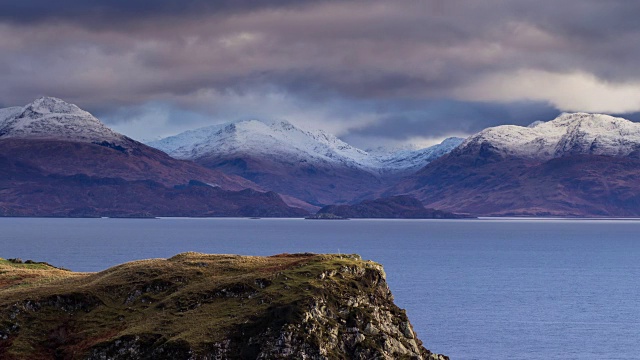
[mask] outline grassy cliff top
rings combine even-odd
[[[381,265],[368,261],[364,261],[357,255],[282,254],[268,257],[232,255],[215,255],[190,252],[180,254],[168,259],[154,259],[134,261],[113,267],[101,272],[93,273],[79,273],[56,267],[45,262],[23,261],[19,259],[0,259],[0,293],[2,297],[0,304],[29,295],[42,296],[48,294],[55,294],[80,288],[86,291],[104,292],[115,286],[130,287],[136,284],[152,282],[156,283],[163,282],[174,285],[182,291],[197,290],[202,287],[209,288],[227,284],[249,281],[257,277],[271,277],[282,275],[283,271],[296,278],[302,270],[308,278],[311,273],[320,272],[346,266],[362,266],[383,271]]]
[[[11,288],[30,287],[36,285],[40,285],[49,283],[64,279],[82,276],[82,273],[74,273],[64,269],[58,268],[43,262],[35,262],[30,260],[24,261],[20,259],[6,259],[0,258],[0,294],[3,294],[4,291]]]
[[[76,273],[41,263],[0,260],[0,359],[34,358],[125,358],[142,354],[154,358],[188,358],[194,354],[203,358],[213,354],[228,358],[254,358],[259,355],[268,358],[293,358],[301,351],[333,358],[351,358],[358,350],[366,358],[383,354],[398,358],[402,354],[430,354],[415,336],[404,311],[395,306],[381,265],[352,255],[286,254],[267,257],[183,253],[168,259],[155,259],[130,262],[96,273]],[[293,350],[282,349],[282,334],[288,334],[284,343]]]

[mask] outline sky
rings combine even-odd
[[[449,136],[467,136],[490,126],[505,124],[526,125],[537,120],[550,120],[562,112],[593,112],[613,114],[640,121],[640,2],[624,0],[354,0],[225,0],[219,1],[197,0],[64,0],[0,0],[0,107],[24,105],[41,96],[56,96],[88,110],[112,128],[139,140],[149,140],[208,125],[244,119],[287,120],[304,129],[324,129],[359,147],[395,146],[409,143],[426,146]]]

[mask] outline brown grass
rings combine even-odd
[[[0,261],[0,326],[6,320],[11,309],[26,302],[42,304],[36,316],[18,319],[23,325],[18,335],[11,339],[10,355],[18,358],[49,350],[46,346],[64,347],[68,353],[80,353],[97,344],[127,335],[146,334],[158,334],[169,341],[186,340],[194,349],[222,340],[241,325],[269,315],[269,311],[275,307],[301,303],[314,292],[322,291],[325,284],[318,276],[325,271],[338,270],[345,266],[375,267],[381,270],[378,264],[362,261],[359,257],[346,255],[289,254],[267,257],[258,257],[231,255],[211,255],[196,253],[183,253],[168,259],[149,259],[119,265],[98,273],[76,273],[45,265],[35,268]],[[51,300],[65,294],[73,297],[84,310],[62,310]],[[64,334],[57,337],[74,335],[65,340],[64,344],[42,345],[43,334]]]

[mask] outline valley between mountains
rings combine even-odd
[[[0,109],[0,216],[119,217],[191,216],[303,217],[332,204],[351,217],[363,217],[356,209],[365,209],[376,217],[395,218],[411,204],[413,217],[508,216],[631,217],[640,216],[640,125],[624,119],[598,114],[564,114],[554,120],[534,123],[528,127],[506,125],[486,129],[465,139],[452,137],[430,148],[368,151],[356,148],[321,130],[305,131],[285,121],[239,121],[198,129],[144,144],[113,131],[89,113],[60,99],[44,97],[24,106]]]

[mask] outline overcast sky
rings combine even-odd
[[[90,111],[119,132],[141,140],[170,135],[195,127],[241,119],[285,119],[301,127],[325,129],[362,148],[408,142],[425,144],[453,135],[463,136],[499,124],[528,124],[536,120],[550,120],[561,112],[581,111],[620,114],[637,119],[640,105],[640,1],[618,0],[398,0],[328,1],[276,0],[272,1],[146,0],[9,0],[0,2],[0,106],[25,105],[40,95],[57,96]]]

